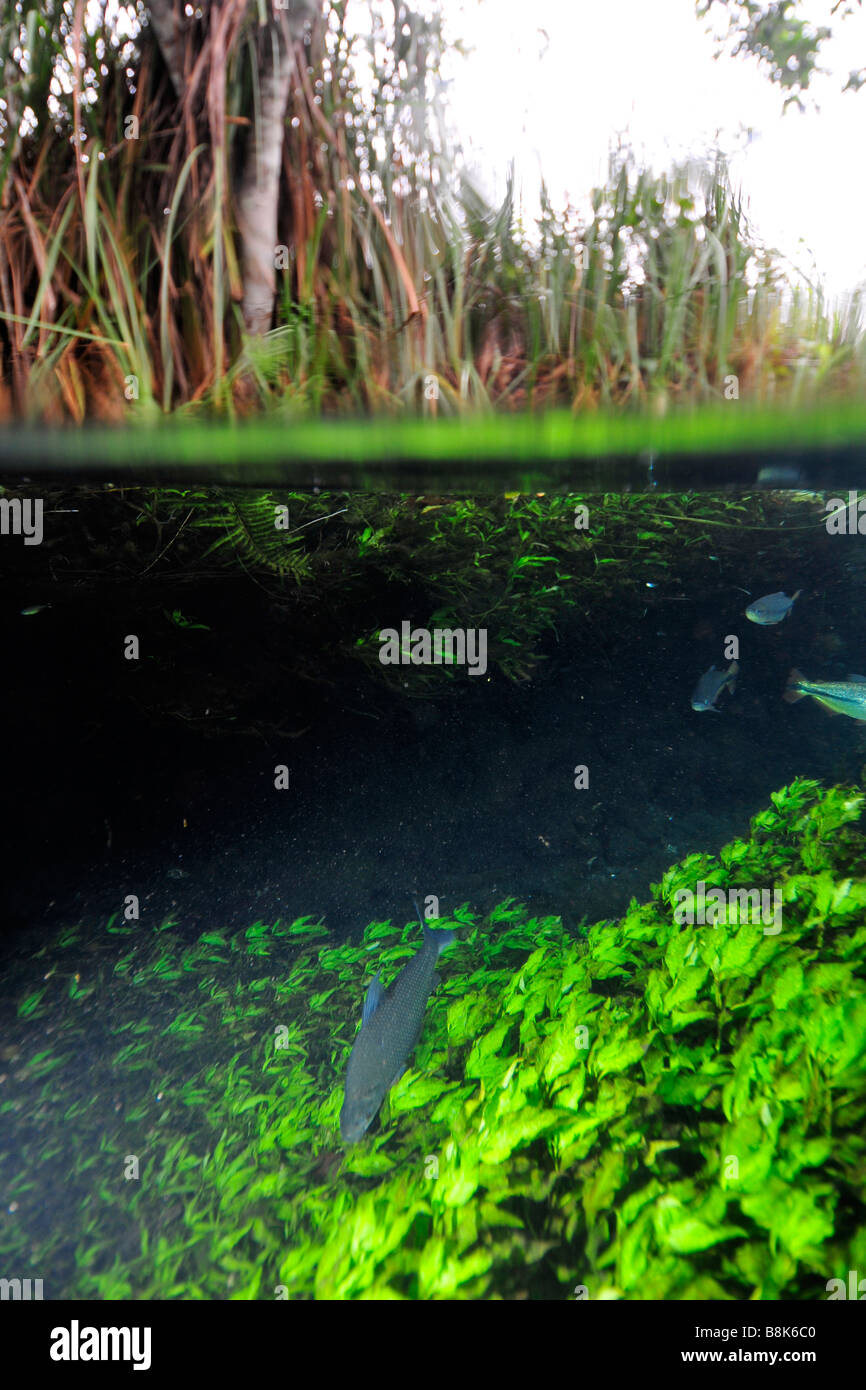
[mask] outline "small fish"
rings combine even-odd
[[[51,603],[46,603],[44,604],[34,604],[25,607],[20,610],[20,615],[25,616],[30,616],[35,615],[42,611],[51,607]]]
[[[866,722],[866,677],[852,674],[847,681],[810,681],[795,668],[791,670],[783,697],[786,702],[793,703],[807,696],[811,696],[824,706],[834,712],[847,715],[859,722]]]
[[[803,591],[798,589],[791,599],[786,594],[780,591],[763,597],[748,606],[745,611],[745,616],[752,621],[760,625],[773,625],[778,623],[788,616],[794,603]]]
[[[736,687],[736,679],[739,668],[738,662],[734,659],[726,671],[718,670],[714,664],[701,677],[691,697],[691,707],[698,712],[709,710],[718,712],[715,702],[723,689],[727,686],[733,695]]]
[[[340,1116],[340,1130],[344,1142],[354,1143],[362,1138],[388,1092],[402,1074],[421,1033],[428,997],[438,982],[435,967],[439,953],[456,938],[452,930],[430,930],[422,921],[424,940],[422,948],[411,958],[385,992],[377,975],[369,987],[364,1003],[361,1028],[356,1038],[347,1067],[344,1100]]]

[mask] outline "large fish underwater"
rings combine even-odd
[[[455,931],[440,929],[433,932],[422,920],[424,935],[423,947],[410,959],[385,992],[378,974],[370,985],[364,1002],[361,1028],[356,1038],[347,1067],[344,1100],[340,1115],[340,1130],[344,1142],[354,1143],[362,1138],[390,1089],[405,1071],[407,1062],[420,1036],[429,995],[439,982],[435,967],[440,952],[455,940]]]

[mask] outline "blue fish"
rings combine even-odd
[[[388,1092],[402,1074],[420,1036],[429,995],[439,982],[435,967],[439,953],[456,939],[452,930],[431,930],[422,922],[424,936],[423,947],[408,962],[385,992],[378,974],[369,987],[364,1003],[361,1028],[356,1038],[347,1067],[344,1100],[340,1116],[340,1130],[344,1142],[354,1143],[362,1138]]]
[[[692,709],[699,712],[710,710],[719,712],[715,702],[725,687],[734,693],[739,665],[734,659],[726,671],[719,670],[713,665],[702,675],[691,697]]]

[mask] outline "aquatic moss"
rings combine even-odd
[[[0,1242],[6,1267],[57,1270],[46,1297],[272,1298],[617,1297],[632,1299],[812,1299],[825,1296],[826,1281],[866,1265],[866,877],[860,791],[797,780],[716,856],[692,854],[653,885],[651,899],[572,938],[557,918],[535,919],[510,901],[481,921],[465,908],[449,920],[461,938],[446,954],[414,1061],[364,1141],[346,1150],[337,1131],[343,1079],[366,981],[380,967],[387,979],[418,946],[418,924],[372,923],[360,944],[336,945],[309,919],[184,940],[173,922],[156,932],[112,921],[96,941],[76,928],[15,965],[10,978],[2,1102],[5,1137],[0,1168],[7,1205]],[[676,909],[686,891],[705,899],[711,889],[761,888],[781,896],[779,931],[728,906],[713,926],[679,924]]]

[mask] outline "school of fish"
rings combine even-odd
[[[811,680],[795,668],[790,672],[782,698],[790,704],[809,696],[834,713],[846,715],[858,722],[866,722],[866,677],[852,673],[845,681]],[[725,671],[713,665],[700,677],[691,697],[691,708],[698,712],[720,712],[716,702],[726,687],[731,695],[735,692],[739,663],[733,659]],[[766,595],[750,603],[745,610],[745,616],[751,621],[761,626],[771,626],[779,623],[789,616],[802,591],[798,589],[791,598],[781,591]]]

